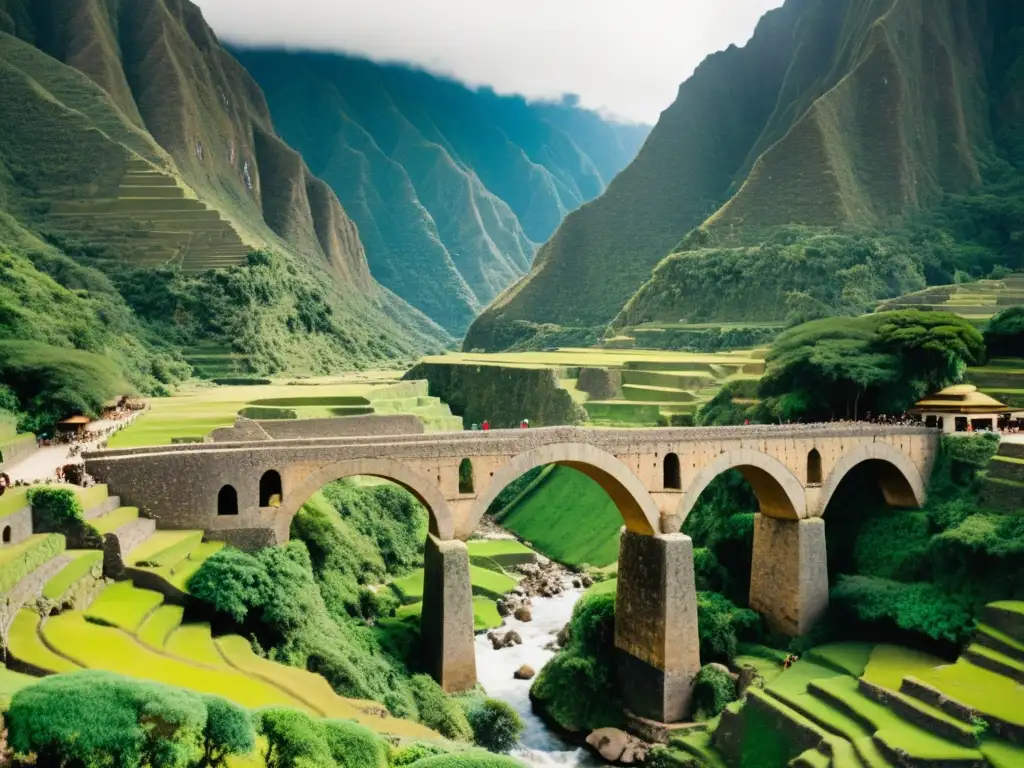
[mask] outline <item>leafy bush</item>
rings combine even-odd
[[[756,642],[760,640],[762,632],[760,616],[752,610],[738,607],[722,595],[714,592],[697,592],[698,629],[700,638],[700,657],[704,662],[717,661],[728,664],[734,658],[740,641]]]
[[[729,673],[716,666],[704,665],[694,679],[693,698],[694,718],[699,721],[707,720],[715,717],[721,713],[725,706],[736,699],[736,685]]]
[[[213,383],[222,386],[253,386],[268,385],[272,383],[270,379],[250,377],[227,377],[223,378],[217,378],[213,379]]]
[[[984,332],[985,343],[991,356],[996,357],[1024,357],[1024,306],[1015,306],[1002,311],[989,321]]]
[[[859,621],[887,623],[902,630],[923,634],[935,640],[943,640],[958,644],[964,643],[973,630],[973,623],[969,609],[931,583],[907,584],[877,577],[856,575],[852,576],[840,576],[837,584],[831,591],[831,598],[837,609]]]
[[[516,746],[524,725],[517,712],[506,702],[490,698],[485,698],[472,704],[467,711],[467,716],[472,729],[474,741],[477,745],[496,753],[508,753]]]
[[[523,764],[519,761],[504,755],[496,755],[482,751],[443,755],[427,758],[416,763],[414,768],[524,768]]]
[[[447,695],[433,679],[426,675],[416,675],[411,678],[410,686],[419,716],[420,722],[437,731],[447,738],[458,741],[471,741],[475,733],[465,713],[455,700]]]
[[[268,708],[256,714],[256,728],[266,741],[265,763],[268,768],[387,768],[387,744],[369,729],[354,722],[330,720],[316,721],[301,711],[281,708]]]
[[[70,547],[81,549],[98,549],[102,547],[102,538],[84,518],[84,511],[77,494],[68,488],[40,486],[28,490],[28,499],[32,509],[32,517],[33,531],[37,533],[57,533],[65,536]]]
[[[129,392],[133,388],[125,380],[111,359],[80,350],[59,348],[40,343],[24,341],[0,341],[0,383],[9,388],[18,398],[21,415],[21,430],[39,433],[47,430],[62,419],[75,414],[97,417],[105,404],[117,395]]]
[[[436,756],[449,754],[451,750],[447,746],[437,742],[416,742],[411,744],[407,744],[391,753],[390,762],[391,768],[405,768],[427,758]]]
[[[145,765],[154,768],[186,768],[209,756],[211,766],[221,765],[227,756],[247,753],[255,743],[253,729],[246,712],[221,700],[162,685],[130,679],[104,672],[87,671],[49,677],[14,694],[6,718],[9,746],[20,755],[35,754],[37,765],[110,765],[123,768]]]
[[[614,642],[615,594],[587,594],[574,606],[567,645],[540,671],[531,689],[536,704],[563,728],[570,731],[587,731],[600,727],[620,725],[622,718],[616,674]]]

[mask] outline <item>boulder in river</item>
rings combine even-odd
[[[522,640],[519,634],[514,629],[502,634],[494,632],[488,633],[487,637],[491,642],[494,650],[499,650],[516,645],[521,644]]]
[[[587,745],[602,758],[608,762],[623,765],[630,765],[643,762],[647,758],[648,744],[619,729],[613,728],[602,728],[591,732],[586,739]]]
[[[523,665],[513,673],[513,677],[518,680],[531,680],[536,674],[534,669],[528,665]]]
[[[523,622],[528,622],[532,620],[532,613],[530,607],[525,605],[522,605],[515,609],[513,615],[516,620]]]

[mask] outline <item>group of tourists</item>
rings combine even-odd
[[[491,427],[489,420],[484,419],[480,424],[475,423],[471,424],[471,430],[476,431],[489,431]],[[519,424],[519,429],[525,429],[529,427],[529,419],[522,419]]]

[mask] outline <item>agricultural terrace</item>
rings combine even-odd
[[[686,425],[702,404],[711,400],[726,383],[737,380],[756,380],[763,374],[765,350],[743,350],[715,353],[696,353],[633,349],[564,348],[558,350],[499,353],[452,353],[424,358],[420,365],[426,370],[440,366],[486,366],[501,369],[552,370],[560,386],[586,411],[588,422],[596,426],[635,427],[672,423]],[[448,402],[455,403],[455,397],[445,397]]]
[[[397,381],[397,372],[380,374],[355,374],[339,377],[282,381],[277,383],[243,386],[234,385],[224,386],[192,382],[170,397],[149,399],[150,410],[110,440],[110,448],[162,445],[180,441],[200,440],[214,429],[232,426],[239,415],[260,419],[325,418],[371,414],[412,414],[423,420],[426,431],[447,431],[461,428],[461,423],[439,399],[428,396],[426,382]]]

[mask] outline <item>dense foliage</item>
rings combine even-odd
[[[88,671],[49,677],[14,694],[6,718],[8,745],[20,756],[36,755],[36,764],[50,766],[111,766],[115,768],[219,768],[229,756],[248,754],[255,746],[255,734],[248,712],[227,701],[157,684],[139,681],[99,671]]]
[[[575,605],[569,627],[569,642],[549,663],[542,668],[531,688],[531,694],[545,714],[567,731],[588,731],[594,728],[619,724],[622,719],[614,660],[614,624],[615,594],[587,594]]]
[[[259,711],[256,716],[257,731],[265,741],[264,760],[267,768],[387,768],[387,745],[382,739],[365,727],[351,721],[314,720],[301,711],[283,708],[272,708]]]
[[[985,328],[984,337],[988,352],[991,357],[1024,357],[1024,306],[1018,306],[1004,310],[991,319]]]
[[[86,522],[82,505],[77,494],[69,488],[46,486],[31,488],[28,492],[28,500],[32,508],[32,525],[34,533],[55,533],[64,535],[70,548],[90,548],[97,549],[102,546],[102,538],[94,528]]]
[[[828,558],[832,578],[833,624],[838,628],[858,627],[860,631],[912,643],[941,642],[951,647],[965,641],[973,629],[973,618],[984,604],[996,600],[1024,598],[1024,574],[1019,565],[1024,554],[1024,520],[1019,516],[1001,514],[986,510],[979,493],[983,481],[980,475],[996,448],[997,440],[991,434],[972,437],[946,438],[936,462],[926,505],[920,512],[886,507],[878,489],[877,468],[865,463],[846,478],[826,511],[829,549]]]
[[[473,701],[467,709],[467,717],[472,730],[474,740],[476,744],[492,752],[499,753],[508,753],[517,745],[524,725],[517,712],[506,702],[490,698],[483,698]]]
[[[828,420],[839,417],[855,419],[867,413],[902,413],[923,396],[961,381],[968,365],[982,362],[985,352],[981,334],[967,321],[953,314],[910,310],[877,314],[854,318],[833,318],[809,322],[787,331],[776,339],[767,358],[766,374],[760,385],[760,394],[773,399],[768,408],[782,420]]]
[[[736,684],[729,673],[718,666],[705,664],[694,679],[693,688],[693,705],[694,719],[700,721],[710,719],[718,716],[727,704],[736,699]]]

